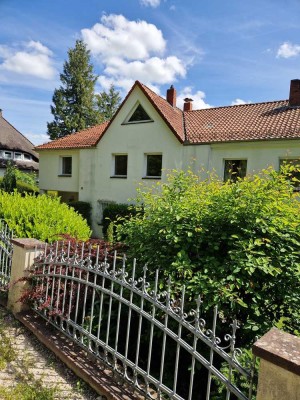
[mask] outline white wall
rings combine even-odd
[[[52,190],[68,192],[78,192],[79,180],[79,150],[53,150],[49,151],[44,150],[40,152],[39,175],[39,184],[40,190]],[[61,157],[65,157],[70,155],[72,158],[72,176],[60,176],[62,171],[61,168]]]

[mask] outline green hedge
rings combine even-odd
[[[35,238],[41,240],[50,242],[58,239],[63,235],[69,235],[75,238],[85,240],[90,237],[91,232],[85,220],[76,212],[66,204],[60,203],[60,199],[44,195],[35,196],[31,194],[14,192],[10,194],[2,191],[0,193],[0,218],[4,219],[8,226],[13,230],[16,237],[31,238]]]
[[[123,223],[123,220],[118,220],[119,217],[126,218],[136,214],[136,211],[133,205],[123,204],[109,204],[111,205],[107,206],[103,212],[103,223],[102,221],[103,229],[103,234],[106,238],[110,224],[113,223],[116,225]]]
[[[39,193],[39,189],[37,186],[31,185],[22,181],[18,180],[17,181],[17,188],[16,188],[18,192],[23,193],[28,193],[37,194]],[[1,177],[0,180],[0,188],[3,180],[3,177]]]
[[[81,201],[74,201],[67,204],[71,207],[81,215],[87,222],[90,227],[91,225],[91,204],[87,202]]]

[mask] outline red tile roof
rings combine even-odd
[[[223,142],[269,140],[282,139],[300,139],[300,107],[290,107],[287,100],[222,107],[197,110],[184,112],[178,108],[172,106],[163,98],[138,81],[137,80],[127,95],[112,120],[96,126],[51,142],[36,147],[37,150],[52,149],[87,148],[96,146],[136,86],[139,87],[146,96],[180,142],[187,144],[222,143]]]
[[[300,138],[300,107],[289,107],[287,100],[223,107],[198,110],[184,113],[187,142],[193,144],[239,141],[249,141],[277,139],[291,139]]]
[[[36,150],[40,151],[41,150],[58,149],[85,148],[94,147],[98,142],[102,136],[105,130],[109,123],[108,121],[103,123],[95,126],[81,131],[73,134],[68,135],[62,138],[37,146]]]

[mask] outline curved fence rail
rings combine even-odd
[[[145,267],[138,272],[135,260],[131,266],[126,265],[126,257],[120,258],[115,252],[111,257],[106,253],[102,254],[100,249],[85,248],[83,245],[72,250],[70,244],[58,243],[54,246],[50,246],[35,260],[33,276],[35,281],[35,311],[62,332],[114,371],[116,375],[131,385],[147,398],[154,399],[211,399],[216,400],[227,399],[252,399],[253,364],[244,366],[239,362],[240,350],[235,347],[236,340],[237,322],[233,320],[229,333],[224,334],[224,324],[217,322],[219,313],[215,306],[209,326],[201,316],[201,296],[193,304],[189,299],[185,299],[185,287],[178,296],[174,295],[171,281],[163,282],[158,271],[153,273]]]
[[[11,243],[11,240],[13,236],[13,231],[10,230],[5,222],[1,220],[0,223],[0,289],[6,290],[10,281],[12,256],[13,247]]]

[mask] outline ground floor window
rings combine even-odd
[[[128,156],[127,154],[126,154],[117,154],[119,155],[114,155],[114,165],[113,176],[116,177],[127,177]]]
[[[293,158],[289,159],[280,159],[279,164],[280,169],[283,166],[287,164],[292,166],[291,172],[290,170],[289,173],[289,177],[295,189],[295,191],[300,191],[300,158]]]
[[[160,178],[162,173],[162,154],[146,154],[146,177]]]
[[[247,160],[234,160],[230,159],[232,160],[224,160],[224,181],[227,181],[236,182],[238,178],[243,178],[246,176],[247,164]]]

